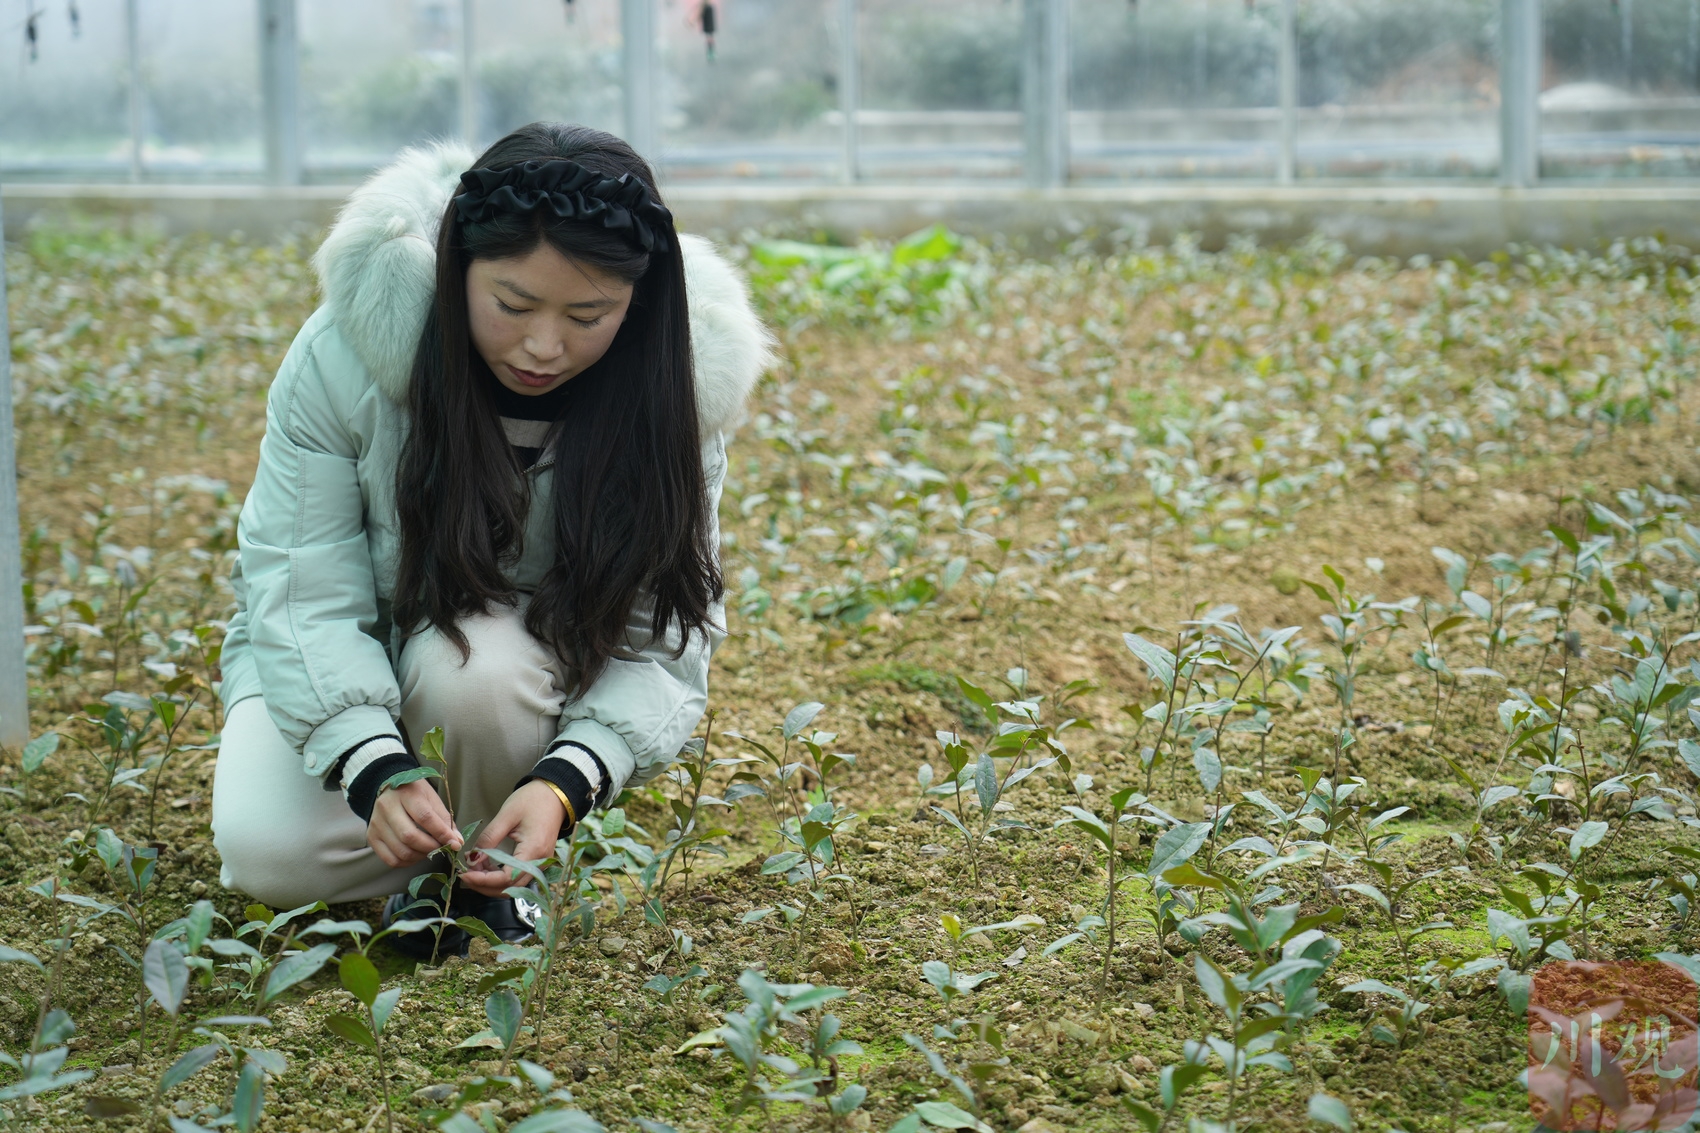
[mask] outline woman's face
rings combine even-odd
[[[556,389],[598,361],[609,348],[629,309],[634,287],[592,266],[568,259],[545,241],[525,256],[502,259],[474,259],[468,268],[466,286],[472,344],[500,382],[515,393],[537,396]]]

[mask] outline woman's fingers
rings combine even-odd
[[[427,853],[444,846],[457,850],[463,841],[440,797],[425,781],[419,780],[395,789],[408,816],[424,835],[435,840]]]
[[[475,843],[476,847],[481,850],[495,847],[508,838],[524,817],[514,805],[514,797],[510,796],[498,813],[481,831]]]
[[[515,844],[514,856],[523,860],[535,860],[545,857],[552,851],[565,814],[564,808],[546,784],[534,781],[523,786],[509,796],[496,816],[484,829],[477,841],[478,848],[488,849],[511,837]],[[464,883],[486,895],[497,896],[518,879],[507,868],[475,869],[461,875]],[[489,863],[489,859],[481,853],[474,853],[469,860],[475,867]]]
[[[559,822],[547,827],[540,822],[524,824],[517,832],[514,856],[522,860],[533,861],[546,857],[553,852],[555,843],[559,835]]]
[[[439,849],[439,844],[417,826],[405,812],[399,808],[390,814],[382,835],[401,864],[410,864],[418,861]]]
[[[462,840],[437,794],[421,781],[380,793],[368,826],[368,843],[386,865],[396,868],[418,862],[445,845],[458,846]]]

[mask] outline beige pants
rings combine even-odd
[[[309,903],[359,900],[403,891],[412,877],[437,869],[429,861],[396,870],[386,866],[366,844],[366,826],[348,807],[340,791],[325,791],[320,779],[305,774],[300,756],[281,738],[260,697],[251,697],[229,707],[216,766],[212,822],[215,845],[222,858],[221,883],[282,910]],[[526,631],[521,610],[507,610],[462,621],[472,654],[464,664],[457,649],[433,629],[411,637],[402,650],[398,670],[403,723],[414,745],[433,727],[444,728],[447,781],[458,825],[491,818],[557,734],[557,720],[565,699],[563,676],[556,658]]]

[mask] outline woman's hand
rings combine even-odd
[[[518,878],[509,869],[500,866],[480,851],[497,845],[511,837],[515,844],[513,857],[529,861],[545,858],[553,851],[566,815],[565,809],[552,789],[542,780],[532,780],[513,792],[477,839],[477,849],[467,859],[469,869],[459,880],[476,891],[492,897],[500,896],[507,887],[518,883]]]
[[[367,842],[386,865],[396,868],[415,863],[442,848],[459,849],[463,841],[440,797],[426,780],[416,780],[402,786],[382,791],[374,806],[367,833]]]

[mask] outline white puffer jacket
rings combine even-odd
[[[399,638],[388,618],[400,545],[393,482],[407,424],[404,404],[414,351],[434,292],[436,229],[460,175],[475,159],[463,147],[443,145],[407,151],[354,192],[314,260],[325,301],[296,335],[271,388],[258,468],[239,520],[239,559],[233,575],[237,604],[222,653],[224,703],[261,695],[281,734],[302,753],[306,774],[323,777],[343,754],[370,737],[394,733],[401,702],[393,665]],[[560,738],[594,750],[610,775],[609,797],[654,775],[690,735],[706,706],[708,666],[715,640],[695,640],[675,659],[676,639],[649,643],[646,625],[632,625],[635,660],[613,660],[602,676],[563,709]],[[725,470],[724,434],[735,425],[748,392],[771,361],[771,337],[752,311],[743,279],[706,239],[681,235],[705,471],[712,501],[718,501]],[[508,574],[517,590],[533,590],[553,559],[548,500],[553,472],[545,460],[532,470],[532,503],[522,556]]]

